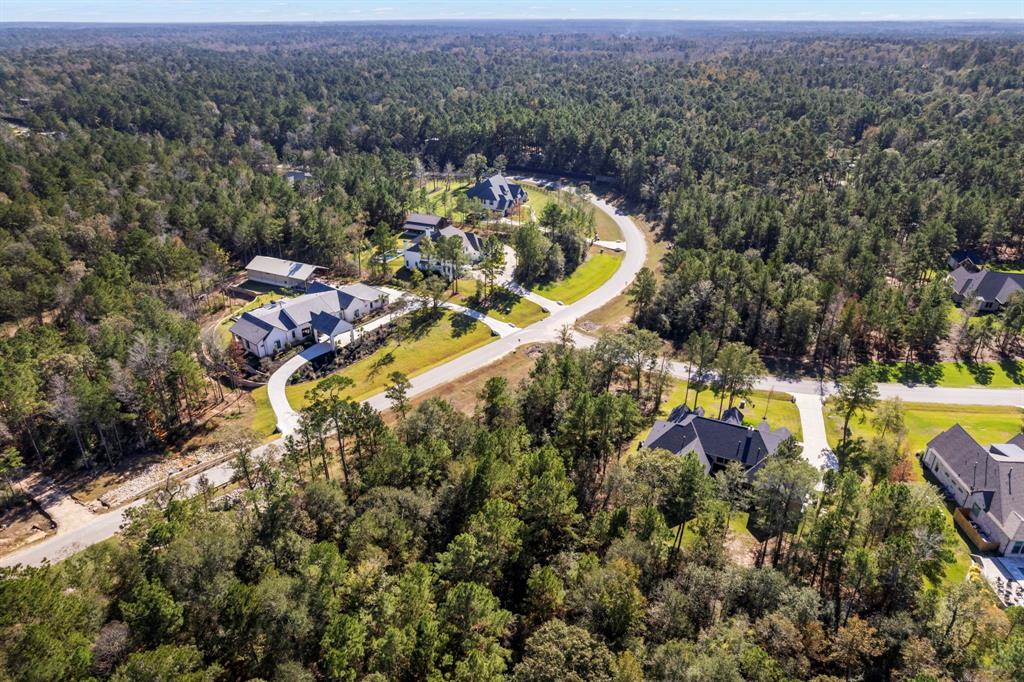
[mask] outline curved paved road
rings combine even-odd
[[[622,231],[625,256],[617,271],[597,289],[575,303],[554,308],[550,316],[524,329],[503,335],[500,339],[411,378],[410,395],[417,395],[493,363],[523,344],[556,341],[563,326],[571,328],[577,319],[602,306],[627,288],[646,260],[647,245],[643,234],[631,219],[603,200],[591,196],[590,201],[613,218]],[[92,544],[109,538],[118,531],[124,517],[124,508],[97,517],[93,523],[65,534],[60,534],[0,559],[0,567],[19,564],[38,565],[46,561],[58,561]],[[805,457],[819,465],[825,463],[821,455],[824,439],[824,425],[820,398],[832,392],[831,384],[803,379],[768,378],[757,387],[795,394],[805,437]],[[960,404],[1008,405],[1024,405],[1024,390],[1004,389],[912,387],[880,383],[879,388],[883,398],[899,397],[908,401]],[[271,400],[284,434],[294,430],[293,411],[286,398],[284,389],[287,377],[306,361],[315,346],[303,353],[307,358],[294,360],[297,364],[277,380],[273,377],[267,390],[272,390]],[[206,471],[203,475],[215,486],[229,481],[233,473],[230,463],[223,463]],[[388,403],[382,392],[366,401],[377,409],[387,409]],[[674,363],[672,371],[676,376],[686,376],[686,363]],[[588,345],[595,340],[577,332],[574,336],[580,346]],[[198,475],[183,482],[195,490]],[[262,454],[269,454],[272,443],[260,449]],[[313,352],[312,357],[325,351]]]

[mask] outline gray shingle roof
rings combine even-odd
[[[266,256],[256,256],[247,264],[246,269],[282,277],[288,277],[303,280],[308,279],[319,266],[312,265]]]
[[[503,175],[496,174],[477,183],[467,191],[467,196],[486,202],[498,202],[498,208],[503,210],[519,199],[527,196],[521,185],[509,182]]]
[[[314,283],[309,293],[290,299],[280,299],[248,312],[243,313],[239,320],[231,328],[230,332],[254,343],[260,342],[275,328],[287,331],[301,327],[311,323],[314,315],[318,313],[329,313],[337,316],[352,305],[355,300],[375,301],[381,298],[387,299],[387,293],[381,290],[361,283],[350,284],[334,287],[320,283]]]
[[[264,340],[273,327],[258,318],[244,315],[229,329],[232,334],[253,344],[257,344]]]
[[[968,265],[962,265],[954,270],[949,275],[954,292],[959,295],[966,297],[979,298],[986,302],[996,302],[1004,305],[1014,293],[1024,290],[1024,273],[1007,273],[983,269],[979,270]]]
[[[460,238],[463,244],[463,251],[472,259],[477,258],[483,249],[483,243],[479,236],[473,233],[468,233],[452,226],[448,226],[438,230],[433,230],[429,235],[432,241],[436,242],[442,238],[456,237]],[[416,238],[412,245],[406,250],[417,253],[420,253],[420,244],[423,238],[428,235],[424,234]]]
[[[926,447],[935,451],[972,492],[981,492],[986,503],[986,510],[1003,526],[1014,513],[1024,516],[1024,434],[1018,434],[1006,444],[994,444],[987,451],[958,424],[930,440]]]
[[[764,462],[790,434],[788,429],[780,428],[773,431],[766,422],[762,422],[757,429],[733,422],[738,417],[742,421],[742,414],[737,410],[730,414],[731,421],[712,419],[703,416],[703,410],[691,411],[683,405],[673,410],[668,419],[657,421],[643,444],[644,448],[661,448],[679,455],[694,451],[700,455],[707,468],[715,468],[717,458],[741,462],[750,475],[762,466]]]

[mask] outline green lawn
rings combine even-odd
[[[534,211],[533,215],[539,218],[547,204],[553,201],[558,201],[557,193],[530,183],[523,183],[529,198],[527,205]],[[622,233],[614,219],[603,211],[593,206],[593,208],[597,238],[603,240],[622,240]]]
[[[970,433],[982,446],[1006,441],[1021,430],[1021,422],[1024,412],[1017,407],[1005,406],[957,405],[904,402],[907,443],[912,453],[922,452],[928,441],[957,423]],[[842,418],[834,412],[831,400],[826,406],[825,414],[826,430],[830,445],[836,448],[841,438]],[[875,433],[869,417],[863,420],[856,418],[851,422],[851,430],[854,436],[870,439]],[[919,461],[914,457],[915,480],[922,480],[922,474]]]
[[[590,255],[588,259],[567,277],[556,282],[536,287],[532,290],[546,298],[567,304],[577,301],[596,289],[602,284],[609,279],[618,267],[623,257],[623,253],[597,252]]]
[[[910,459],[912,470],[911,481],[926,481],[918,455],[932,438],[958,422],[984,447],[995,442],[1005,442],[1020,430],[1023,411],[1013,407],[962,405],[949,405],[925,403],[904,403],[908,447],[914,455]],[[942,582],[947,586],[963,581],[972,565],[970,554],[974,551],[966,537],[956,529],[951,508],[946,522],[955,540],[953,549],[955,560],[947,569]],[[825,409],[826,430],[830,445],[837,446],[841,437],[842,419],[833,412],[831,401]],[[869,438],[876,434],[868,418],[862,421],[855,419],[850,426],[854,436]]]
[[[871,366],[877,371],[878,381],[886,383],[923,384],[947,387],[962,387],[983,386],[993,388],[1007,388],[1024,387],[1024,365],[1021,361],[1008,359],[1000,362],[984,362],[970,365],[956,362],[925,363],[875,363]]]
[[[466,306],[485,313],[498,320],[510,323],[523,328],[546,317],[547,313],[537,304],[521,297],[504,288],[495,289],[486,303],[481,303],[476,297],[480,283],[477,279],[467,278],[459,281],[459,293],[449,295],[448,300],[453,303]]]
[[[790,394],[775,392],[769,397],[769,391],[754,391],[746,401],[746,405],[742,410],[747,424],[757,426],[763,417],[773,429],[785,426],[798,440],[802,438],[802,432],[799,411]],[[704,408],[706,417],[717,418],[719,413],[719,398],[715,396],[711,390],[703,390],[698,399],[698,406]],[[663,414],[667,414],[669,410],[682,403],[687,385],[685,381],[679,381],[664,402]],[[688,393],[687,402],[692,406],[693,392]],[[725,408],[729,405],[726,399]]]
[[[460,314],[445,311],[440,318],[414,329],[411,336],[402,342],[389,342],[369,356],[345,368],[340,374],[352,378],[355,383],[349,395],[352,399],[361,401],[382,391],[388,383],[388,375],[398,370],[411,377],[458,356],[493,341],[490,329],[485,325]],[[253,391],[256,408],[252,429],[260,435],[267,435],[273,431],[277,422],[266,396],[266,387]],[[307,403],[306,394],[319,381],[310,381],[288,386],[285,392],[293,408],[300,409]]]

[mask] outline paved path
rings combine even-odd
[[[499,360],[520,345],[556,341],[563,326],[571,329],[576,320],[601,307],[628,287],[646,260],[647,245],[643,234],[631,219],[603,200],[589,196],[591,203],[614,218],[624,237],[625,255],[617,271],[596,290],[572,304],[555,308],[549,317],[411,378],[410,397],[425,392]],[[96,516],[95,521],[70,533],[59,534],[19,552],[0,558],[0,567],[21,563],[35,566],[45,561],[56,561],[115,534],[123,521],[124,509]],[[908,401],[1002,405],[1024,405],[1024,391],[1016,389],[953,389],[880,385],[883,398],[900,397]],[[814,397],[814,401],[798,397],[797,406],[805,405],[800,412],[807,456],[813,458],[815,448],[823,442],[824,423],[820,399],[832,391],[829,386],[815,381],[774,378],[761,382],[758,387]],[[214,485],[230,481],[233,472],[230,463],[224,463],[185,481],[193,491],[202,474]],[[291,406],[272,401],[283,434],[294,431]],[[377,409],[385,409],[389,404],[382,392],[366,401]],[[575,332],[579,345],[591,344],[594,339]],[[685,363],[674,363],[673,373],[685,376]],[[264,453],[275,444],[259,449]],[[299,366],[309,359],[297,361]]]
[[[837,464],[828,442],[827,438],[821,398],[816,395],[805,393],[797,393],[792,395],[799,411],[802,435],[803,457],[818,469],[835,468]]]

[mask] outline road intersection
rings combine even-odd
[[[409,397],[426,392],[471,372],[476,372],[507,355],[522,345],[554,342],[580,318],[600,308],[625,291],[644,264],[647,254],[646,237],[632,220],[613,205],[591,195],[589,201],[613,218],[624,238],[615,244],[625,252],[621,264],[612,276],[591,293],[569,305],[549,305],[549,317],[521,329],[509,328],[495,329],[489,319],[480,319],[498,334],[499,339],[410,378]],[[97,516],[92,522],[65,533],[60,532],[38,543],[0,558],[0,566],[33,565],[58,561],[117,533],[125,519],[125,511],[144,502],[140,500],[125,507]],[[830,383],[811,380],[770,377],[758,383],[756,388],[791,393],[800,412],[804,441],[804,456],[817,466],[828,465],[822,400],[835,390]],[[1024,389],[948,388],[879,384],[882,398],[899,397],[906,401],[958,404],[1003,405],[1024,405]],[[262,447],[262,456],[270,455],[284,437],[293,433],[298,425],[298,415],[288,402],[285,390],[289,379],[304,363],[331,350],[328,343],[313,345],[287,362],[269,379],[268,392],[282,438]],[[214,486],[229,482],[234,474],[231,463],[225,462],[183,481],[189,491],[198,491],[201,477]],[[390,405],[382,392],[365,401],[376,409],[383,410]],[[685,378],[688,369],[685,363],[672,363],[672,375]],[[572,331],[577,345],[585,346],[594,342],[594,338]]]

